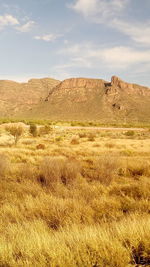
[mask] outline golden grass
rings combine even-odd
[[[94,136],[94,140],[89,139],[90,133],[84,130],[83,132],[75,130],[61,131],[56,129],[55,132],[46,133],[42,136],[34,138],[27,133],[16,146],[10,147],[7,143],[0,145],[0,266],[25,266],[80,267],[87,266],[91,267],[98,266],[107,267],[150,266],[150,261],[150,150],[150,132],[142,133],[134,133],[134,137],[126,136],[124,132],[108,133],[97,132]],[[36,149],[37,144],[43,144],[45,149]],[[73,146],[71,142],[74,138],[78,140]],[[7,133],[3,132],[1,138]],[[61,141],[56,140],[61,136]]]

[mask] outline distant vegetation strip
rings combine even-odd
[[[146,123],[123,123],[117,122],[107,123],[103,123],[99,121],[79,121],[61,120],[35,119],[24,119],[4,118],[0,118],[0,124],[9,123],[15,123],[20,122],[24,123],[28,125],[32,124],[43,125],[59,125],[77,127],[75,126],[88,127],[113,127],[120,128],[118,127],[125,128],[150,128],[150,124]]]

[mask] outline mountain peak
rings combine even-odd
[[[111,77],[111,82],[112,86],[113,84],[117,85],[119,82],[123,82],[119,77],[114,75],[114,76]]]

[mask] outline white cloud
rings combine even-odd
[[[126,68],[131,66],[135,64],[142,64],[149,63],[150,61],[150,50],[141,50],[129,47],[122,46],[118,46],[110,48],[99,48],[93,45],[89,44],[76,44],[74,45],[66,48],[58,52],[63,54],[65,54],[64,53],[70,57],[70,62],[66,65],[64,65],[64,68],[69,68],[71,63],[73,65],[71,66],[86,67],[94,67],[95,65],[104,64],[109,68]]]
[[[144,45],[150,45],[150,21],[143,22],[133,21],[133,20],[130,22],[122,19],[121,16],[125,10],[125,9],[131,1],[132,0],[76,0],[76,1],[71,7],[73,10],[81,14],[86,18],[89,19],[93,22],[98,23],[104,23],[109,27],[113,28],[128,36],[135,42]]]
[[[111,18],[115,15],[116,15],[120,16],[120,12],[125,8],[129,0],[76,0],[76,2],[72,5],[69,6],[77,12],[80,13],[86,17],[90,17],[92,19],[96,22],[100,22]]]
[[[7,15],[0,16],[0,29],[2,29],[7,26],[14,26],[19,24],[19,23],[18,19],[13,16],[9,14],[5,14]]]
[[[148,21],[145,23],[133,23],[125,22],[120,20],[114,19],[116,20],[113,20],[112,26],[119,30],[121,32],[127,35],[133,40],[138,43],[145,45],[150,45],[150,21]]]
[[[93,15],[96,11],[97,3],[99,1],[95,0],[77,0],[74,5],[69,6],[75,10],[75,11],[80,13],[84,15],[85,16],[89,16]]]
[[[121,47],[116,47],[102,50],[102,53],[100,50],[99,53],[100,57],[108,64],[110,64],[113,66],[119,67],[123,67],[124,68],[134,64],[146,63],[150,61],[150,50],[147,51],[139,50],[133,48],[120,46]],[[96,57],[96,54],[95,55]]]
[[[42,40],[48,42],[53,42],[54,41],[58,38],[62,36],[63,35],[55,34],[47,34],[43,35],[35,36],[34,39],[38,40]]]
[[[67,54],[73,56],[87,55],[91,49],[92,50],[96,49],[97,48],[93,46],[95,45],[91,42],[87,42],[85,43],[80,43],[82,44],[77,43],[71,44],[69,43],[68,45],[66,44],[65,48],[61,49],[56,53],[60,54]]]
[[[28,32],[32,29],[35,24],[35,22],[33,21],[29,21],[23,25],[20,26],[16,28],[18,31],[23,32],[23,33]]]
[[[11,26],[12,28],[18,30],[16,31],[25,32],[29,32],[31,30],[35,23],[34,21],[30,21],[30,20],[25,23],[26,24],[21,25],[21,22],[18,20],[19,19],[10,14],[6,14],[2,16],[1,14],[0,19],[0,30],[2,30],[6,27]]]

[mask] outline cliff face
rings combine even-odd
[[[76,78],[69,79],[65,80],[57,85],[48,95],[47,97],[47,101],[53,102],[56,97],[59,100],[65,96],[68,100],[76,102],[82,102],[87,101],[97,95],[102,94],[106,94],[107,96],[107,101],[111,100],[111,96],[119,96],[123,94],[136,96],[150,96],[150,88],[138,85],[125,82],[116,76],[112,76],[111,81],[112,82],[108,82],[101,79]]]
[[[123,113],[130,113],[134,109],[136,113],[136,109],[137,109],[139,104],[139,108],[143,109],[141,105],[143,101],[147,107],[149,101],[150,104],[150,88],[138,85],[125,82],[119,78],[115,76],[112,76],[111,81],[109,84],[105,84],[106,86],[106,95],[105,100],[109,107],[111,107],[113,112],[118,111],[116,110],[123,111],[125,112]],[[136,115],[135,113],[135,117],[137,116]]]
[[[115,76],[112,76],[111,81],[111,85],[112,89],[114,88],[119,89],[123,91],[124,91],[124,93],[132,95],[133,93],[133,95],[137,95],[150,96],[150,88],[134,84],[128,83],[123,81],[119,78]]]
[[[105,81],[103,80],[98,79],[78,78],[71,78],[73,79],[68,79],[62,82],[55,87],[52,92],[49,93],[47,100],[52,103],[56,101],[57,102],[63,100],[65,97],[66,99],[66,100],[78,103],[83,102],[89,101],[89,100],[94,98],[97,95],[101,93],[104,89],[105,85]]]

